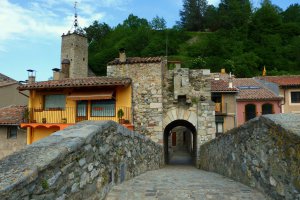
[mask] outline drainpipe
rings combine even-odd
[[[285,105],[286,101],[285,103],[286,95],[286,90],[287,89],[283,88],[284,92],[284,96],[283,103],[278,103],[278,105],[280,108],[280,112],[283,113],[283,111],[282,106]]]
[[[29,98],[29,96],[25,94],[20,91],[19,92],[19,93],[28,98]]]

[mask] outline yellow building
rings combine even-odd
[[[51,134],[56,131],[61,130],[80,121],[87,120],[112,120],[121,123],[132,130],[131,99],[131,79],[127,78],[95,77],[86,77],[84,78],[67,78],[59,80],[55,80],[39,82],[35,82],[23,85],[18,88],[20,91],[29,90],[30,94],[29,93],[28,111],[25,116],[25,121],[21,125],[21,127],[27,127],[27,144],[30,144]]]

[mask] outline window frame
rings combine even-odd
[[[61,93],[62,94],[47,94],[43,95],[43,109],[46,111],[50,111],[65,110],[66,108],[66,95]],[[50,107],[46,108],[46,97],[49,96],[57,96],[59,95],[64,96],[64,107]]]
[[[253,103],[248,103],[244,105],[244,111],[245,115],[244,116],[245,120],[244,118],[245,122],[246,122],[250,120],[255,118],[256,116],[257,118],[257,113],[258,115],[257,110],[257,105]],[[253,105],[255,109],[254,108],[255,113],[254,111],[255,114],[255,117],[249,119],[248,120],[247,113],[247,106],[251,106],[250,105],[252,106]]]
[[[18,132],[18,128],[15,126],[8,126],[7,129],[7,139],[17,139]],[[15,134],[12,134],[12,131],[15,131]]]
[[[116,100],[114,99],[108,99],[106,100],[91,100],[90,103],[90,117],[116,117]],[[96,102],[107,102],[109,101],[114,102],[113,107],[114,109],[112,115],[93,115],[93,103]]]
[[[267,115],[263,113],[264,109],[263,110],[264,106],[270,105],[271,107],[271,113],[266,113],[269,114],[274,114],[274,105],[271,103],[265,103],[261,105],[261,114],[263,115]]]
[[[295,103],[293,102],[292,101],[292,93],[300,93],[300,90],[290,90],[289,93],[289,101],[290,105],[300,105],[300,101]]]

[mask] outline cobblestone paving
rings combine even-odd
[[[183,199],[206,200],[262,200],[267,198],[261,194],[261,193],[242,184],[217,174],[199,170],[192,166],[182,165],[169,165],[164,168],[157,170],[148,172],[114,187],[107,197],[107,200],[143,200],[141,199],[149,200],[153,199],[166,200],[179,200]]]

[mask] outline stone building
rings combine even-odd
[[[210,70],[205,69],[197,70],[192,70],[181,67],[179,62],[169,63],[163,57],[145,57],[147,58],[133,57],[127,58],[124,49],[122,49],[118,58],[108,63],[107,70],[107,76],[112,77],[127,77],[132,79],[132,93],[133,121],[136,131],[146,134],[153,140],[164,145],[165,151],[165,158],[168,163],[169,157],[169,147],[170,135],[178,129],[177,127],[184,127],[189,130],[192,136],[189,141],[194,159],[197,160],[197,152],[201,144],[214,138],[215,136],[215,128],[214,103],[211,101],[210,82],[211,77]],[[171,69],[172,65],[175,68]]]
[[[74,78],[87,77],[88,75],[88,45],[87,38],[83,35],[76,32],[70,33],[70,32],[65,35],[65,34],[62,35],[61,52],[61,61],[62,67],[61,71],[64,78]]]
[[[13,105],[1,108],[0,109],[0,159],[22,148],[26,145],[26,129],[22,129],[20,128],[20,124],[22,121],[26,111],[26,107],[24,106],[18,106]]]

